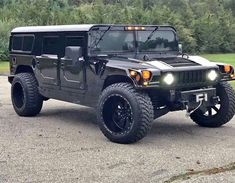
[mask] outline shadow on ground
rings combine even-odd
[[[200,138],[200,136],[209,137],[213,138],[215,136],[219,136],[219,132],[226,135],[226,133],[231,134],[234,128],[228,125],[223,127],[214,129],[210,128],[204,128],[200,127],[193,122],[190,118],[186,118],[182,120],[183,113],[176,113],[176,116],[171,113],[154,121],[152,128],[147,137],[154,138],[158,138],[162,136],[169,136],[172,138],[176,138],[182,137],[181,140],[186,136],[190,136],[195,138]],[[62,123],[69,123],[75,125],[81,124],[86,126],[90,128],[98,128],[96,118],[96,113],[95,109],[80,106],[76,106],[72,108],[69,107],[52,109],[51,108],[42,111],[38,118],[42,117],[49,120]],[[177,119],[178,114],[181,116]]]
[[[41,117],[50,119],[55,121],[57,119],[60,121],[67,123],[79,124],[96,125],[96,113],[95,109],[85,107],[77,106],[79,107],[68,108],[70,107],[52,109],[52,108],[44,110],[43,109],[39,116],[37,117]]]

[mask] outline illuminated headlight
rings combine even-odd
[[[163,79],[164,83],[166,83],[168,85],[174,84],[173,83],[175,79],[172,73],[169,73],[165,75]]]
[[[212,70],[208,72],[207,76],[209,80],[214,81],[217,79],[218,75],[216,71],[214,70]]]

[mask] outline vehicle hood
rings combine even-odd
[[[217,68],[217,66],[215,63],[211,62],[204,58],[199,56],[189,56],[181,57],[183,56],[178,56],[176,57],[171,57],[154,59],[150,61],[146,61],[135,59],[129,58],[123,59],[125,58],[120,59],[118,58],[112,59],[108,59],[108,61],[107,66],[112,67],[126,69],[147,69],[163,71],[169,71],[189,69],[189,67],[193,69],[204,68]]]

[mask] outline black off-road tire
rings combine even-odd
[[[43,103],[43,97],[39,94],[37,81],[35,77],[32,73],[18,73],[14,78],[12,83],[11,92],[12,103],[15,111],[19,116],[35,116],[40,113]]]
[[[216,87],[216,92],[220,99],[220,106],[221,104],[219,111],[213,116],[205,116],[202,111],[198,110],[191,114],[191,119],[200,126],[204,127],[208,127],[212,128],[219,127],[229,122],[233,117],[235,113],[235,93],[233,89],[229,83],[225,82],[220,82]]]
[[[154,115],[153,106],[150,97],[145,93],[137,91],[131,84],[127,83],[118,83],[109,86],[103,91],[99,99],[98,103],[97,114],[97,118],[99,126],[102,132],[110,141],[123,144],[127,144],[136,142],[140,140],[145,137],[151,128],[153,120]],[[108,100],[113,96],[119,96],[126,100],[130,106],[132,112],[131,113],[133,118],[132,123],[127,131],[119,133],[113,132],[115,131],[110,130],[106,124],[109,124],[104,119],[104,114],[111,111],[104,111],[104,106]]]

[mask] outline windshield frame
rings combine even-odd
[[[145,30],[126,30],[125,28],[129,26],[118,26],[102,25],[104,26],[93,27],[88,33],[88,56],[94,56],[106,54],[115,54],[119,55],[132,54],[136,56],[138,55],[149,54],[153,55],[156,54],[156,55],[161,54],[165,54],[163,53],[170,54],[178,54],[179,52],[179,50],[177,46],[177,50],[159,51],[139,51],[138,39],[137,37],[138,33],[136,32],[141,31],[151,31],[149,32],[156,30],[156,32],[160,30],[161,31],[172,31],[175,37],[175,41],[178,46],[178,42],[179,43],[175,28],[174,28],[170,26],[140,26],[145,28]],[[126,31],[133,32],[134,36],[134,47],[133,51],[109,51],[95,52],[92,50],[92,46],[91,44],[92,38],[91,36],[93,31],[103,31],[104,35],[105,34],[110,31]],[[105,36],[101,34],[101,38],[103,36]],[[99,38],[96,38],[100,41],[103,39],[99,40]]]

